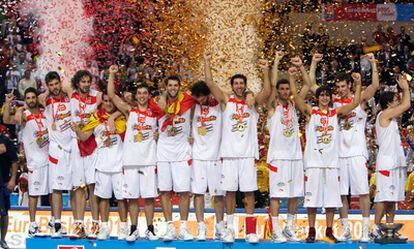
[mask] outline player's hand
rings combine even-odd
[[[313,61],[317,63],[319,63],[323,58],[323,54],[317,53],[315,53],[312,57],[312,61]]]
[[[109,69],[109,74],[112,75],[116,74],[118,71],[119,70],[117,65],[111,65]]]
[[[205,61],[209,62],[211,60],[212,56],[211,52],[207,50],[206,50],[204,54],[204,57]]]
[[[261,68],[267,70],[265,69],[269,69],[269,65],[268,61],[264,59],[260,59],[258,62],[258,66]]]
[[[0,144],[0,155],[6,153],[7,152],[7,148],[5,144]]]
[[[405,90],[409,89],[409,86],[408,81],[404,75],[400,75],[397,80],[397,82],[401,89]]]
[[[295,67],[291,67],[288,69],[288,73],[289,77],[296,77],[296,75],[298,71],[299,70]]]
[[[12,93],[14,92],[7,94],[6,95],[5,101],[8,105],[9,104],[15,99],[15,95]]]
[[[80,128],[78,123],[76,122],[72,122],[71,127],[72,131],[76,132],[75,133],[80,131]]]
[[[353,72],[351,75],[351,76],[355,83],[359,85],[362,84],[361,78],[361,74],[356,72]]]
[[[284,51],[276,51],[275,57],[275,61],[279,62],[286,54]]]
[[[290,59],[291,63],[297,67],[301,67],[303,64],[303,63],[300,57],[298,56],[296,56]]]

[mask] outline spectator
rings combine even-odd
[[[397,37],[398,41],[398,43],[399,43],[401,47],[408,46],[410,46],[410,39],[411,41],[410,35],[406,33],[405,28],[406,27],[402,26],[400,28],[400,32]]]
[[[1,239],[0,244],[1,248],[9,248],[6,243],[5,240],[7,232],[9,220],[8,217],[8,211],[10,207],[9,193],[14,190],[16,184],[17,172],[18,168],[17,164],[18,158],[17,154],[16,149],[9,139],[5,135],[0,135],[0,211],[1,219],[0,217],[1,231]]]
[[[6,74],[6,80],[7,90],[8,92],[12,91],[17,90],[18,84],[21,78],[21,75],[16,66],[12,61],[10,64],[10,65],[9,69]]]
[[[22,78],[19,82],[18,89],[20,96],[24,96],[24,93],[27,88],[32,87],[36,89],[37,89],[36,85],[36,81],[31,77],[31,71],[30,69],[26,69],[24,73],[24,78]]]
[[[385,43],[386,39],[386,35],[383,31],[383,29],[382,24],[378,24],[376,31],[373,34],[373,38],[376,43],[381,45]]]

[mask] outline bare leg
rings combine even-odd
[[[123,222],[127,222],[127,204],[126,200],[117,200],[119,216],[120,216],[120,221]]]
[[[226,204],[226,212],[229,216],[230,215],[234,214],[236,205],[236,192],[226,192],[226,196],[225,200]]]
[[[183,193],[179,193],[180,200],[179,201],[180,219],[183,220],[187,220],[188,218],[190,202],[190,193],[188,192],[181,192]]]
[[[37,208],[38,196],[29,196],[29,210],[30,222],[35,222],[36,212]]]
[[[386,202],[385,204],[386,218],[386,222],[389,223],[393,223],[394,221],[395,211],[396,207],[395,202]]]
[[[144,200],[144,209],[147,225],[148,226],[153,224],[154,208],[154,199],[152,198],[147,198],[145,199]]]
[[[52,199],[52,203],[51,203],[53,211],[53,212],[55,219],[61,219],[62,205],[62,191],[58,190],[53,190]]]
[[[109,199],[105,199],[101,198],[99,200],[99,212],[101,216],[101,221],[104,222],[108,222],[109,218]]]
[[[271,198],[270,203],[271,216],[273,217],[277,217],[279,215],[280,199],[278,198]]]
[[[326,221],[327,227],[333,228],[331,227],[333,227],[333,223],[334,219],[335,208],[326,208]]]
[[[342,195],[341,198],[342,202],[342,206],[343,207],[339,208],[340,218],[348,218],[349,205],[347,196],[346,195]]]
[[[164,217],[166,221],[172,221],[172,209],[171,196],[171,192],[164,192],[164,191],[160,193],[161,197],[161,201]]]
[[[297,206],[297,198],[289,198],[288,201],[288,213],[294,215],[296,214]]]
[[[128,205],[131,222],[131,225],[133,225],[137,226],[138,222],[138,216],[139,212],[138,199],[129,199]]]
[[[360,195],[359,199],[362,213],[362,217],[369,217],[370,215],[370,199],[368,194],[364,195]]]
[[[196,194],[194,198],[194,204],[196,216],[197,222],[203,222],[204,220],[204,195]]]
[[[254,192],[245,192],[245,204],[246,214],[253,214],[254,212],[255,203],[255,199]]]
[[[99,211],[98,198],[94,193],[95,188],[95,184],[90,184],[89,186],[88,184],[89,198],[90,206],[92,215],[92,219],[98,221],[99,219]]]
[[[314,228],[315,228],[316,217],[316,213],[317,209],[315,208],[307,208],[308,214],[308,219],[309,227]]]
[[[5,241],[5,240],[7,233],[9,221],[9,216],[7,215],[3,216],[2,215],[0,219],[1,229],[1,240],[4,241]]]
[[[379,202],[375,203],[375,224],[379,226],[384,215],[384,211],[385,209],[384,205],[386,205],[382,202]]]
[[[223,221],[224,213],[224,197],[222,196],[214,196],[214,206],[216,218],[216,222],[218,223],[222,221]]]

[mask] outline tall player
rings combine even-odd
[[[40,235],[40,230],[38,225],[36,222],[36,212],[39,195],[40,196],[49,194],[48,179],[48,153],[49,139],[46,121],[43,111],[40,107],[37,99],[38,95],[36,89],[30,87],[25,90],[24,97],[27,108],[22,114],[22,122],[13,119],[10,115],[10,109],[9,105],[15,96],[10,95],[6,95],[6,106],[3,115],[3,119],[5,123],[14,124],[19,124],[23,126],[22,141],[24,145],[24,149],[26,158],[29,175],[28,184],[29,182],[29,211],[30,221],[28,233],[29,237]]]
[[[126,122],[123,116],[118,118],[119,125],[116,123],[116,132],[111,132],[109,127],[108,120],[111,114],[115,113],[116,109],[108,95],[103,95],[102,108],[95,112],[93,115],[81,130],[78,123],[74,122],[72,127],[80,140],[85,141],[93,134],[97,144],[96,153],[96,161],[94,162],[96,169],[96,175],[95,173],[96,183],[95,194],[99,199],[99,206],[102,223],[102,227],[97,237],[100,241],[108,239],[110,234],[109,225],[109,201],[114,193],[118,206],[118,210],[121,222],[125,224],[127,220],[127,206],[123,196],[122,157],[123,145],[122,136],[124,135]],[[120,233],[119,240],[127,236],[123,229],[120,229]]]
[[[187,230],[187,222],[189,210],[190,198],[190,191],[191,167],[192,163],[191,158],[191,146],[189,140],[191,129],[191,110],[194,104],[193,98],[188,94],[181,91],[181,80],[176,76],[169,76],[166,81],[166,96],[163,96],[167,104],[167,109],[165,115],[159,119],[159,138],[157,146],[157,166],[158,186],[161,196],[163,211],[167,224],[167,229],[163,239],[166,241],[170,241],[176,238],[176,235],[172,220],[171,190],[179,194],[179,203],[181,226],[179,232],[179,238],[183,240],[193,240],[193,235]]]
[[[327,228],[325,232],[326,238],[336,243],[332,228],[335,209],[342,206],[340,195],[340,180],[338,166],[339,152],[338,154],[339,142],[339,136],[338,117],[342,117],[347,114],[359,105],[361,92],[361,75],[353,72],[352,76],[356,85],[356,89],[354,97],[350,103],[340,107],[332,108],[332,92],[328,86],[319,87],[316,92],[316,96],[318,100],[318,106],[314,107],[307,104],[302,96],[296,93],[296,87],[294,75],[294,70],[289,69],[289,75],[292,94],[294,95],[296,104],[300,110],[306,117],[308,121],[306,129],[307,142],[304,155],[305,177],[305,199],[304,206],[308,208],[309,231],[306,243],[314,243],[316,238],[315,221],[317,208],[323,207],[326,211],[326,220]],[[304,85],[305,89],[310,86]]]
[[[361,243],[370,241],[370,222],[369,218],[370,214],[370,204],[368,180],[368,173],[366,165],[368,155],[365,131],[367,116],[366,110],[368,106],[368,102],[375,94],[379,87],[379,76],[376,61],[373,54],[365,55],[370,62],[372,69],[372,82],[361,94],[361,101],[360,105],[348,114],[340,119],[339,146],[339,163],[342,206],[340,213],[342,226],[342,230],[341,234],[338,238],[339,241],[350,241],[352,237],[348,224],[348,212],[349,206],[348,199],[349,189],[351,189],[351,194],[359,197],[363,220]],[[352,84],[347,74],[343,73],[336,76],[337,97],[334,100],[334,107],[341,107],[351,102],[354,96],[351,90]],[[312,69],[316,68],[314,65],[322,59],[322,55],[317,55],[313,57]],[[315,69],[310,73],[314,76]]]
[[[268,124],[270,128],[270,139],[267,160],[269,167],[269,174],[270,204],[272,219],[273,231],[272,240],[275,242],[296,241],[300,241],[296,236],[293,224],[297,206],[297,197],[303,197],[303,191],[304,187],[303,182],[304,177],[303,172],[303,167],[302,154],[299,133],[299,125],[298,118],[295,107],[295,102],[289,99],[291,94],[289,80],[283,79],[277,80],[278,76],[278,67],[280,60],[284,57],[284,52],[277,51],[272,71],[272,84],[275,84],[272,89],[272,94],[268,106]],[[288,206],[287,223],[283,231],[283,236],[279,226],[279,218],[278,220],[280,202],[280,198],[288,198]],[[299,57],[296,57],[291,60],[301,71],[304,79],[310,84],[310,80],[308,74]],[[306,97],[308,88],[304,87],[300,93],[303,98]]]
[[[393,223],[395,214],[395,206],[397,202],[404,200],[404,189],[406,178],[406,173],[407,167],[406,160],[402,146],[399,128],[398,124],[396,120],[399,117],[410,108],[410,92],[409,85],[405,76],[399,76],[397,81],[403,92],[401,102],[398,99],[396,93],[388,91],[381,93],[379,100],[381,111],[377,116],[375,125],[377,138],[377,142],[379,147],[376,164],[376,183],[377,189],[375,199],[375,222],[373,230],[373,236],[377,238],[383,237],[379,228],[381,220],[385,212],[387,214],[386,219],[386,223]],[[396,233],[394,236],[398,236]]]
[[[222,138],[220,148],[220,156],[223,161],[222,178],[220,182],[222,190],[226,191],[226,197],[227,227],[223,241],[229,243],[234,242],[234,214],[236,203],[236,191],[239,190],[245,194],[245,206],[247,215],[246,220],[246,241],[250,243],[257,243],[259,239],[256,233],[256,219],[254,216],[254,208],[255,202],[254,191],[258,190],[257,183],[257,170],[255,164],[255,160],[259,158],[258,145],[257,128],[258,114],[255,108],[256,104],[261,105],[265,103],[270,94],[269,69],[268,63],[264,60],[261,60],[259,65],[263,71],[264,83],[262,92],[255,96],[252,105],[247,105],[246,100],[247,95],[254,95],[247,90],[247,80],[246,76],[239,74],[233,75],[230,82],[232,90],[231,96],[226,94],[212,81],[207,82],[209,88],[214,97],[219,101],[223,114],[223,123]]]
[[[201,81],[194,84],[191,89],[191,93],[197,103],[194,112],[192,126],[192,135],[194,139],[193,148],[193,162],[191,188],[194,195],[194,203],[198,227],[198,240],[206,240],[206,226],[204,222],[204,196],[207,190],[214,199],[214,206],[216,219],[215,232],[216,239],[221,239],[224,234],[224,224],[223,220],[224,212],[224,197],[225,192],[220,189],[220,182],[222,165],[219,156],[219,151],[221,139],[222,119],[222,113],[221,108],[217,100],[212,96],[207,84],[212,85],[212,76],[210,66],[211,55],[207,52],[204,57],[205,61],[205,72],[206,82]]]
[[[70,161],[71,148],[72,148],[73,133],[71,129],[71,111],[70,98],[62,89],[62,85],[60,77],[57,72],[52,71],[46,74],[45,79],[48,88],[48,92],[44,98],[39,98],[40,102],[45,108],[44,114],[47,121],[47,125],[49,136],[49,178],[50,188],[52,192],[52,212],[54,216],[54,230],[52,233],[52,237],[61,237],[62,233],[61,219],[62,205],[62,191],[70,191],[72,188],[72,175]]]
[[[150,240],[157,240],[158,238],[155,233],[153,224],[154,210],[154,200],[158,195],[157,191],[156,166],[157,159],[156,148],[157,118],[163,111],[158,107],[151,98],[148,86],[144,84],[137,86],[135,97],[133,100],[134,107],[123,101],[115,92],[114,78],[118,70],[117,66],[111,66],[109,69],[108,94],[112,101],[118,109],[128,117],[125,136],[123,154],[123,176],[124,180],[123,195],[128,201],[128,207],[131,221],[131,225],[129,235],[126,239],[128,241],[135,241],[139,236],[139,232],[137,228],[139,211],[138,198],[143,198],[145,203],[144,210],[147,223],[147,229],[145,233],[145,237]]]

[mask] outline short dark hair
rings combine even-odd
[[[165,81],[165,85],[167,85],[169,80],[176,81],[177,81],[180,86],[181,86],[181,80],[179,76],[177,75],[172,75],[168,77],[167,78]]]
[[[36,89],[32,87],[27,88],[24,92],[24,96],[25,98],[28,93],[34,93],[37,97],[38,95],[38,93]]]
[[[191,88],[191,92],[192,96],[197,97],[206,96],[210,95],[211,92],[206,83],[207,82],[201,81],[199,81],[194,84],[193,84]]]
[[[143,82],[139,82],[141,83],[137,83],[134,89],[134,93],[136,94],[137,90],[140,89],[145,88],[148,92],[149,94],[150,92],[150,87],[148,86],[149,85]]]
[[[241,74],[236,74],[232,76],[230,82],[232,86],[233,84],[235,79],[242,79],[247,86],[247,77],[245,75]]]
[[[316,95],[316,98],[320,98],[318,97],[322,94],[321,93],[325,92],[329,94],[329,96],[332,96],[332,90],[330,86],[326,85],[322,86],[319,86],[321,87],[317,88],[315,95]]]
[[[56,71],[51,71],[47,73],[45,77],[45,80],[46,84],[47,84],[53,80],[56,79],[59,81],[61,81],[61,79],[59,75]]]
[[[350,79],[350,76],[346,73],[340,72],[342,73],[338,73],[335,77],[335,82],[345,81],[348,83],[346,84],[350,84],[352,83]]]
[[[82,78],[86,76],[87,76],[92,80],[93,77],[91,73],[87,70],[78,70],[74,75],[71,80],[72,87],[75,89],[77,89],[79,87],[79,83]]]
[[[395,93],[390,91],[385,91],[381,93],[380,94],[379,98],[379,102],[381,109],[381,110],[385,110],[391,102],[393,102],[395,97]]]
[[[281,79],[277,81],[276,85],[276,89],[279,89],[280,85],[285,84],[291,85],[290,84],[289,80],[285,79]]]

